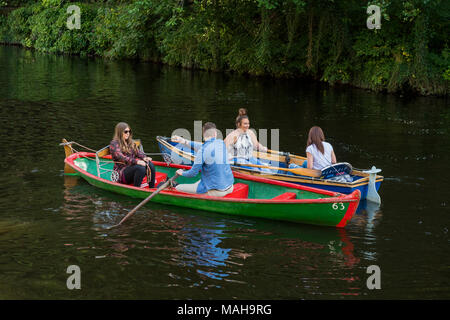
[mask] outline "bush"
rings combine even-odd
[[[382,7],[382,30],[368,30],[365,25],[366,14],[360,0],[337,1],[323,0],[219,0],[215,1],[131,0],[110,0],[105,3],[91,3],[87,0],[73,3],[62,0],[41,0],[12,11],[7,17],[0,15],[0,41],[15,43],[47,52],[78,54],[93,54],[109,58],[149,59],[183,67],[217,71],[226,70],[257,75],[269,75],[279,77],[309,77],[332,84],[343,83],[379,91],[397,92],[407,90],[426,95],[431,94],[448,95],[450,80],[450,54],[447,33],[449,25],[449,1],[440,0],[374,1]],[[81,9],[81,30],[69,30],[66,25],[68,16],[67,7],[76,3]]]

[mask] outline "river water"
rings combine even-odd
[[[450,299],[449,217],[450,109],[446,98],[394,96],[343,87],[331,88],[313,83],[192,71],[153,64],[42,54],[16,47],[0,47],[0,191],[0,299],[440,299]],[[140,201],[97,189],[80,178],[63,175],[64,150],[59,145],[63,137],[97,150],[112,139],[114,125],[121,120],[129,123],[136,138],[141,138],[146,152],[159,152],[155,139],[157,135],[169,135],[177,128],[194,129],[194,121],[214,121],[222,131],[234,128],[234,120],[240,107],[248,108],[252,129],[267,129],[270,149],[270,129],[279,129],[279,149],[304,156],[307,133],[311,126],[320,125],[334,148],[338,161],[346,161],[358,168],[379,167],[385,179],[380,188],[381,206],[363,203],[345,230],[229,216],[149,203],[121,228],[106,230]],[[78,265],[81,271],[81,290],[69,290],[66,285],[69,265]],[[367,270],[372,264],[380,268],[381,289],[369,289],[366,282],[371,275]]]

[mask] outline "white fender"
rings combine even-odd
[[[381,169],[377,169],[374,165],[370,170],[363,171],[364,173],[368,173],[369,174],[369,178],[368,189],[366,199],[373,202],[380,204],[381,204],[381,199],[376,189],[375,182],[376,184],[376,174],[382,171]]]

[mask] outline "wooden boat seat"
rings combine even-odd
[[[233,192],[223,197],[226,198],[248,198],[249,188],[250,187],[246,184],[242,183],[236,183],[233,188]]]
[[[286,192],[284,193],[279,195],[271,199],[274,200],[289,200],[296,199],[297,195],[296,193],[292,192]]]

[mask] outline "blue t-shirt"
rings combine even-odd
[[[212,138],[204,142],[204,144],[200,147],[199,148],[195,155],[194,163],[191,169],[183,173],[183,177],[193,177],[197,175],[200,170],[201,172],[201,180],[197,188],[197,193],[205,193],[208,191],[213,189],[218,190],[227,190],[234,182],[234,177],[229,163],[225,144],[223,140],[219,140]]]

